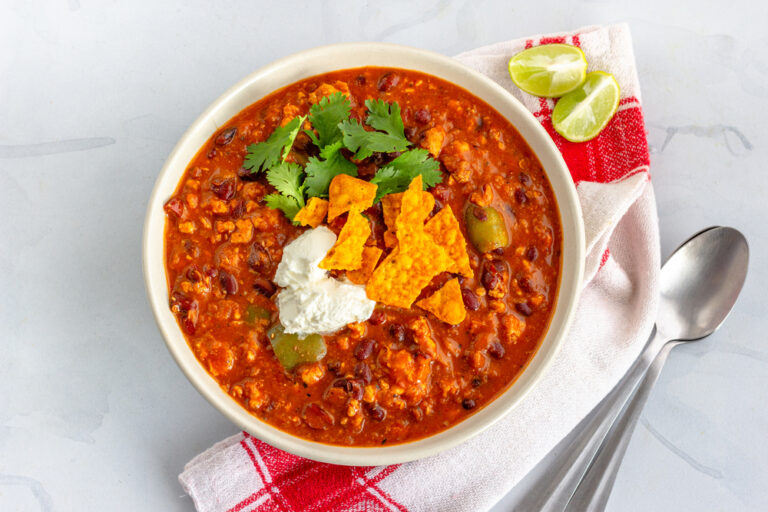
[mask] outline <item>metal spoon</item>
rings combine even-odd
[[[577,434],[552,462],[552,469],[540,480],[515,509],[521,511],[560,512],[565,509],[594,459],[610,428],[646,373],[655,357],[666,342],[674,336],[665,337],[657,330],[651,337],[640,356],[616,386],[590,413],[575,429]],[[683,290],[690,290],[690,283],[679,280],[690,272],[702,281],[707,280],[696,274],[704,266],[711,275],[722,271],[722,266],[727,265],[730,271],[739,270],[732,282],[737,286],[733,296],[720,297],[717,291],[720,287],[710,285],[698,300],[702,300],[717,295],[723,304],[728,304],[724,314],[729,311],[743,283],[746,272],[748,250],[743,236],[737,231],[730,228],[712,227],[697,233],[676,250],[662,268],[661,279],[662,300],[657,325],[664,325],[663,333],[682,332],[678,322],[668,318],[670,312],[680,310],[677,304],[667,305],[672,297],[681,297],[680,293],[674,293],[678,286]],[[739,254],[739,265],[731,264],[734,258],[712,255],[715,248],[729,255],[731,250]],[[724,315],[719,322],[708,323],[709,331],[699,331],[700,337],[710,334],[724,319]],[[715,273],[710,268],[717,268]]]
[[[645,378],[624,410],[621,417],[610,430],[593,462],[565,510],[585,511],[601,511],[605,509],[617,474],[638,419],[671,349],[682,343],[698,340],[712,334],[728,316],[741,290],[747,274],[749,251],[746,239],[738,230],[726,227],[716,227],[703,231],[687,241],[671,256],[660,272],[661,295],[655,333],[643,356],[655,356]]]

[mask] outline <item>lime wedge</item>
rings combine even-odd
[[[620,91],[619,86],[613,75],[600,71],[588,73],[583,84],[576,89],[560,98],[554,108],[552,115],[552,121],[555,131],[571,142],[581,142],[589,140],[597,136],[608,123],[617,110],[620,98]]]
[[[509,62],[509,71],[512,81],[523,90],[533,95],[547,97],[559,97],[573,90],[583,83],[586,75],[587,63],[584,53],[578,47],[564,44],[548,44],[527,49],[513,56]]]

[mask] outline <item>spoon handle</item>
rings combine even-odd
[[[620,466],[643,408],[649,397],[652,389],[659,376],[670,351],[677,343],[667,343],[655,358],[643,380],[632,397],[625,406],[616,422],[610,429],[597,455],[567,506],[566,511],[582,511],[599,512],[605,509]]]
[[[552,471],[547,471],[521,502],[516,510],[528,510],[542,512],[562,512],[566,507],[592,462],[608,432],[621,410],[645,375],[653,360],[667,341],[658,331],[654,330],[643,351],[627,373],[616,386],[590,413],[575,429],[579,433],[562,453],[552,461]]]

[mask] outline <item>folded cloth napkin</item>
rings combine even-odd
[[[244,433],[226,439],[190,461],[179,478],[200,512],[283,510],[427,511],[478,511],[488,509],[500,499],[590,411],[620,379],[639,352],[651,329],[657,306],[659,260],[659,241],[655,203],[648,170],[649,158],[629,29],[624,25],[586,28],[569,34],[542,36],[500,43],[461,54],[455,58],[498,82],[527,106],[546,128],[565,158],[577,188],[583,210],[588,253],[584,288],[573,325],[561,350],[548,372],[515,410],[484,433],[459,446],[434,457],[405,464],[382,467],[346,467],[314,462],[280,451]],[[547,43],[569,43],[583,48],[591,69],[611,72],[620,84],[622,96],[617,114],[598,137],[586,143],[569,143],[552,130],[551,115],[554,101],[530,96],[513,86],[506,67],[510,57],[524,48]]]

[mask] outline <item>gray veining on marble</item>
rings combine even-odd
[[[608,507],[614,511],[768,510],[765,389],[768,385],[768,338],[765,334],[768,238],[766,113],[768,109],[768,3],[645,0],[638,2],[540,0],[536,2],[428,0],[304,2],[189,1],[6,0],[0,4],[0,264],[0,426],[0,510],[193,510],[175,478],[185,461],[235,430],[190,387],[165,350],[146,301],[141,277],[140,246],[144,209],[158,169],[188,124],[217,96],[245,75],[275,59],[312,46],[344,41],[379,40],[423,47],[449,55],[505,39],[626,20],[632,28],[649,138],[664,256],[689,235],[707,225],[727,224],[745,231],[754,256],[744,295],[723,329],[706,341],[677,348],[663,373],[632,442]],[[510,511],[536,475],[546,469],[547,459],[495,508]]]

